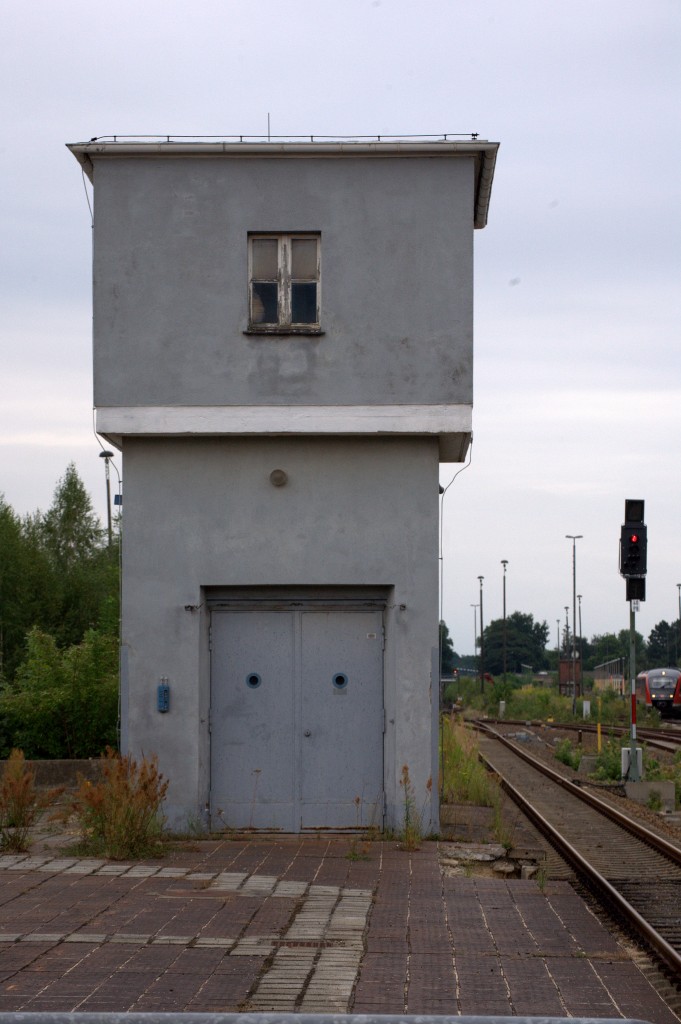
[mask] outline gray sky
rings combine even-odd
[[[677,0],[198,0],[112,0],[107,5],[75,0],[0,0],[1,212],[0,339],[3,384],[0,405],[0,490],[19,514],[48,507],[56,482],[72,459],[104,516],[104,476],[91,426],[91,224],[80,169],[63,144],[105,134],[264,134],[270,113],[273,135],[474,132],[501,143],[487,228],[476,233],[476,368],[473,461],[446,493],[444,531],[444,614],[461,654],[473,651],[473,604],[479,600],[477,575],[484,575],[484,621],[502,615],[502,558],[508,559],[507,607],[548,621],[551,644],[572,600],[572,546],[564,534],[584,534],[577,547],[577,581],[585,636],[628,627],[628,609],[617,567],[619,530],[626,497],[645,498],[649,537],[648,597],[636,621],[645,636],[659,620],[677,618],[681,563],[678,451],[681,434],[681,358],[679,354],[681,7]],[[443,466],[442,481],[448,484],[457,466]]]

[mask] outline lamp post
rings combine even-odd
[[[583,539],[583,535],[565,535],[567,539],[572,539],[573,555],[573,569],[572,573],[573,581],[573,632],[572,655],[572,671],[573,693],[573,715],[576,711],[577,683],[576,658],[577,654],[576,645],[576,548],[576,539]]]
[[[478,645],[477,622],[477,612],[478,604],[470,604],[474,611],[474,658],[475,660]]]
[[[565,614],[565,652],[566,658],[569,658],[570,645],[569,612],[569,606],[564,606]],[[566,678],[566,683],[569,688],[569,680]]]
[[[104,450],[99,453],[99,457],[104,459],[105,465],[106,502],[107,508],[107,525],[108,545],[111,546],[112,542],[112,524],[111,511],[110,488],[110,467],[109,465],[110,459],[114,457],[114,453],[108,450]]]
[[[582,643],[582,628],[581,605],[582,595],[578,594],[577,596],[578,606],[578,625],[579,629],[578,636],[580,667],[582,675],[582,682],[584,670],[583,664]]]
[[[508,560],[502,558],[501,563],[503,567],[503,681],[506,682],[507,664],[507,636],[506,613],[506,573]]]
[[[678,599],[678,607],[679,613],[678,618],[677,641],[677,662],[678,664],[679,650],[679,643],[681,640],[681,583],[677,583]]]
[[[557,650],[558,662],[560,662],[560,619],[558,618],[556,619],[557,627]]]
[[[483,615],[483,576],[478,576],[480,588],[479,598],[480,614],[480,673],[481,693],[484,693],[484,640],[483,636],[484,632]]]

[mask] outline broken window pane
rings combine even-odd
[[[276,324],[278,320],[278,287],[276,283],[262,282],[253,282],[252,289],[252,305],[251,318],[253,323],[268,324]]]
[[[303,283],[293,282],[291,286],[291,317],[292,323],[302,324],[317,323],[317,283]]]

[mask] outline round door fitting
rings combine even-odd
[[[270,474],[269,478],[272,485],[276,487],[283,487],[288,481],[288,477],[286,472],[281,469],[275,469]]]

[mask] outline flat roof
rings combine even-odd
[[[418,157],[441,158],[474,158],[476,170],[474,227],[483,229],[487,222],[493,177],[499,143],[479,139],[475,136],[457,137],[448,134],[441,136],[379,136],[346,138],[310,136],[284,139],[241,136],[230,137],[120,136],[95,137],[87,142],[72,143],[67,146],[82,166],[89,179],[93,181],[94,161],[98,159],[133,158],[157,159],[170,158],[258,158],[262,159],[347,158],[411,158]]]

